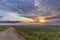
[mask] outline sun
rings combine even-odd
[[[45,19],[47,17],[43,16],[39,16],[38,15],[37,20],[39,23],[44,23],[48,21]]]
[[[47,21],[44,19],[40,19],[39,22],[44,23]]]

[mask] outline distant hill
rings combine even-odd
[[[21,21],[0,21],[0,23],[21,23]]]

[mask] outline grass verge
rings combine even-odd
[[[0,26],[0,31],[2,31],[8,29],[8,27],[6,26]]]
[[[25,38],[27,40],[38,40],[38,38],[34,37],[33,37],[27,33],[25,32],[24,32],[18,28],[15,28],[16,32],[21,36]]]

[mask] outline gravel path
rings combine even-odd
[[[13,30],[15,30],[11,27],[8,27],[10,28],[4,31],[0,32],[0,40],[21,40],[14,34]]]

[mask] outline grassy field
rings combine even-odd
[[[27,40],[60,40],[60,28],[58,27],[53,27],[55,26],[51,27],[47,27],[49,26],[45,27],[35,26],[36,27],[32,26],[22,26],[24,25],[15,27],[16,31],[19,35],[23,37]]]
[[[0,26],[0,31],[2,31],[8,29],[8,27],[6,26]]]

